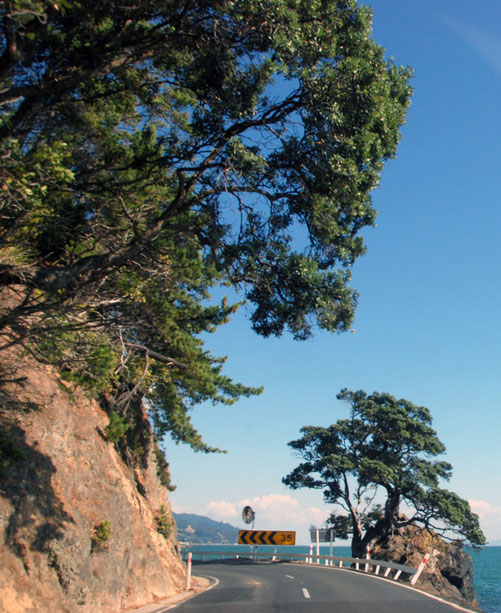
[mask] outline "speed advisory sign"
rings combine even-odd
[[[296,533],[293,531],[267,531],[245,530],[239,530],[238,541],[239,544],[259,545],[295,545],[295,537]]]

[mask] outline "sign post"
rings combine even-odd
[[[330,542],[329,553],[330,557],[332,557],[332,548],[335,535],[334,528],[310,528],[310,537],[311,543],[316,543],[317,564],[319,563],[320,547],[320,542]]]

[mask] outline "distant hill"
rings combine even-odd
[[[227,523],[215,521],[207,517],[194,514],[180,513],[172,513],[177,525],[179,541],[193,543],[234,544],[238,541],[238,528]]]

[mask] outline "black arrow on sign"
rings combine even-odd
[[[249,541],[247,541],[247,536],[249,532],[250,531],[242,531],[240,534],[240,540],[245,543]]]

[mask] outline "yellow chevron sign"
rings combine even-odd
[[[239,530],[238,541],[239,544],[259,545],[295,545],[295,531],[267,531],[245,530]]]

